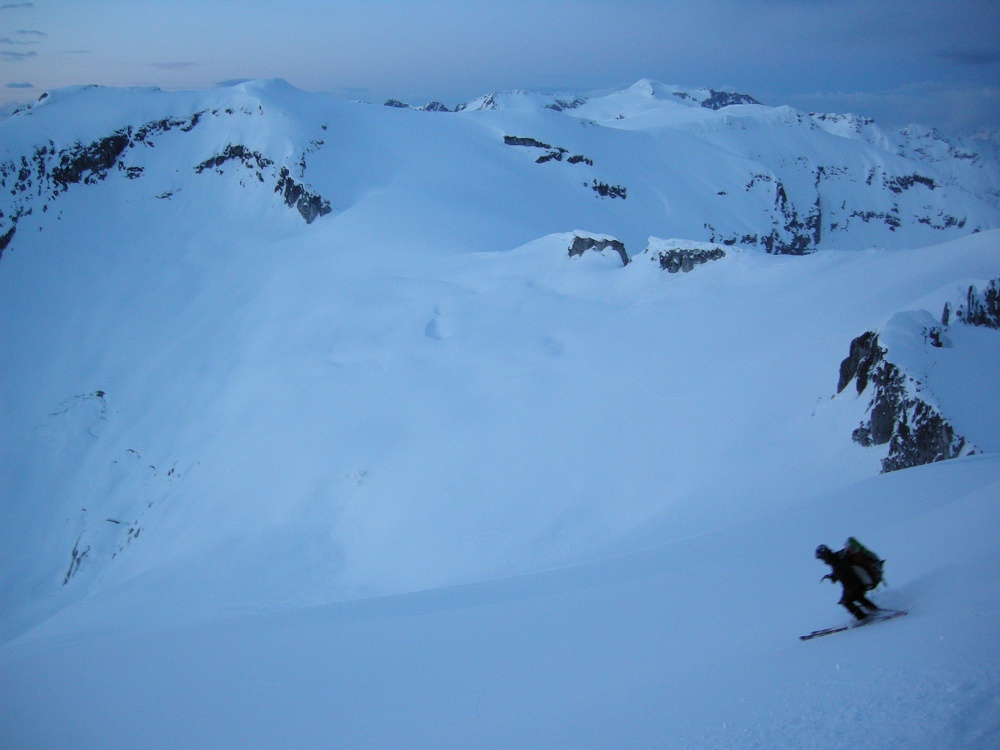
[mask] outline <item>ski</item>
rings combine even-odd
[[[878,622],[896,618],[907,614],[906,610],[886,610],[882,609],[875,614],[870,615],[863,620],[850,623],[850,624],[817,630],[805,635],[800,636],[800,640],[806,641],[814,638],[848,630]]]

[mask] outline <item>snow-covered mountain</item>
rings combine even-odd
[[[281,721],[257,734],[239,723],[277,703],[296,718],[295,746],[835,746],[846,736],[989,747],[999,731],[987,697],[997,687],[996,583],[972,572],[995,564],[1000,342],[1000,163],[987,141],[956,141],[917,126],[893,133],[864,118],[764,106],[746,94],[642,82],[621,90],[587,93],[496,92],[457,107],[340,101],[270,80],[199,93],[86,87],[54,91],[0,122],[0,637],[0,745],[57,746],[86,726],[84,746],[207,745],[217,724],[234,746],[281,745]],[[861,657],[836,644],[804,651],[793,635],[839,617],[811,550],[857,533],[890,561],[885,605],[912,608],[905,620],[865,630]],[[907,683],[897,702],[916,731],[903,733],[875,715],[844,730],[853,707],[876,699],[890,675]],[[808,675],[846,661],[865,685],[827,720],[820,718],[839,679]],[[221,702],[183,730],[159,718],[194,709],[191,684]],[[932,595],[960,614],[939,659],[923,656],[949,620]],[[418,670],[438,692],[417,698],[399,670]],[[622,736],[597,706],[642,717]],[[155,727],[155,738],[114,728],[132,714]],[[124,676],[125,654],[149,666],[148,677]],[[801,716],[828,729],[830,741],[815,741]],[[939,584],[946,568],[967,576],[952,589]],[[899,638],[879,673],[877,656],[894,632]],[[312,707],[338,702],[334,727]],[[921,556],[931,533],[948,548]],[[949,680],[963,686],[941,707]],[[412,732],[384,723],[402,714]],[[53,696],[73,678],[85,686]]]

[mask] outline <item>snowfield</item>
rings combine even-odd
[[[344,747],[992,748],[1000,744],[1000,591],[996,537],[1000,492],[1000,332],[964,321],[1000,276],[1000,180],[995,157],[919,128],[888,134],[867,120],[765,107],[737,95],[641,82],[625,90],[587,97],[494,93],[451,113],[341,102],[267,81],[207,92],[88,89],[59,91],[0,123],[0,722],[4,748]],[[880,474],[889,447],[852,441],[852,432],[872,420],[875,386],[837,390],[841,364],[863,333],[874,334],[907,395],[941,416],[957,439],[930,441],[953,458]],[[798,635],[849,620],[813,551],[819,543],[839,547],[852,534],[886,559],[887,584],[873,595],[881,606],[909,610],[907,617],[803,643]],[[918,430],[912,407],[894,428],[894,441]]]

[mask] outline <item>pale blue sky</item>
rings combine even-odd
[[[301,88],[378,101],[391,96],[420,105],[433,98],[451,106],[496,89],[588,90],[628,84],[645,77],[675,84],[737,89],[770,104],[788,104],[806,110],[867,113],[889,127],[919,122],[947,130],[1000,129],[1000,3],[995,0],[658,0],[465,0],[369,0],[365,2],[302,0],[239,2],[232,0],[47,0],[0,2],[0,103],[30,99],[53,87],[92,83],[117,86],[154,85],[164,88],[203,88],[234,79],[280,77]]]

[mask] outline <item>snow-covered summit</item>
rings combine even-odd
[[[643,79],[625,88],[601,92],[545,94],[531,91],[517,90],[490,93],[472,101],[458,106],[457,111],[476,110],[521,109],[542,107],[559,112],[572,112],[577,116],[599,119],[611,119],[597,114],[603,112],[615,112],[611,117],[619,116],[623,118],[644,112],[652,108],[668,107],[674,103],[689,107],[703,107],[714,110],[738,104],[760,104],[753,97],[740,93],[703,88],[693,89],[664,84],[650,79]]]

